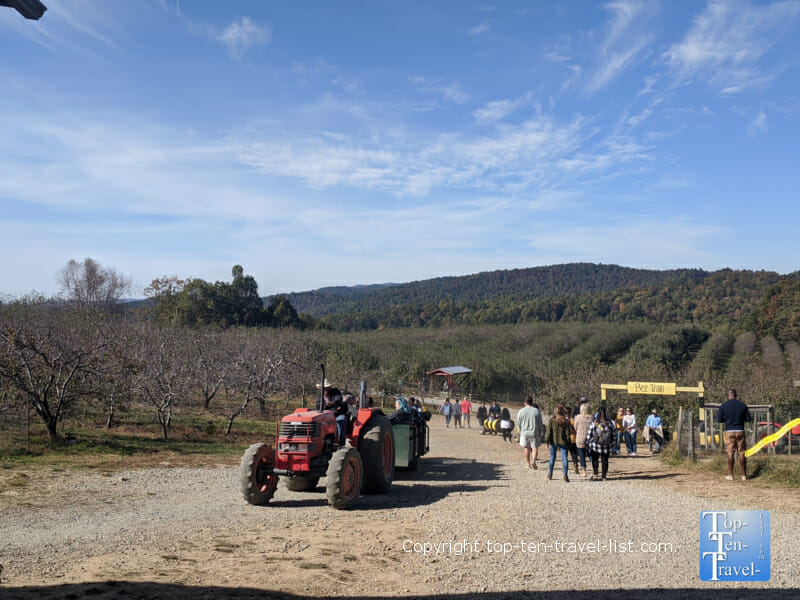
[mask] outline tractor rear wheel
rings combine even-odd
[[[362,490],[364,475],[362,459],[356,448],[346,447],[336,451],[330,460],[326,475],[327,482],[326,493],[329,504],[335,509],[344,509],[349,507],[358,499]]]
[[[274,473],[275,461],[273,448],[267,444],[259,443],[249,446],[242,458],[240,468],[240,488],[245,499],[249,504],[260,505],[267,504],[272,498],[278,485],[279,477]]]
[[[395,449],[393,429],[389,420],[385,416],[376,415],[367,423],[358,443],[362,457],[364,469],[364,492],[369,493],[385,493],[391,489],[395,466]]]
[[[319,480],[319,476],[296,476],[291,478],[286,478],[286,486],[288,490],[297,492],[310,491],[316,488]]]

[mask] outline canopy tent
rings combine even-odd
[[[452,366],[432,370],[426,374],[432,384],[429,389],[434,390],[444,388],[444,384],[440,384],[441,388],[434,384],[436,378],[444,378],[446,385],[446,389],[441,389],[449,397],[455,395],[461,392],[466,384],[468,384],[472,370],[462,366]]]

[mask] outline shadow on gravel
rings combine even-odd
[[[332,596],[302,596],[274,591],[249,588],[198,586],[199,587],[145,582],[109,582],[100,583],[70,584],[47,586],[34,586],[14,588],[0,587],[0,599],[41,600],[92,598],[98,600],[123,599],[154,599],[203,600],[221,598],[232,600],[263,599],[298,600],[309,597],[332,600]],[[800,588],[786,589],[729,589],[710,585],[704,588],[603,590],[592,590],[591,595],[593,599],[636,600],[653,596],[669,600],[705,600],[711,596],[715,600],[784,600],[797,599]],[[556,600],[575,600],[582,592],[570,591],[531,592],[520,590],[512,592],[498,592],[422,595],[400,595],[396,597],[408,600],[508,600],[520,598]],[[379,600],[374,596],[356,596],[365,600]]]
[[[673,473],[642,473],[628,474],[623,472],[619,473],[614,473],[609,470],[609,480],[658,480],[676,477],[679,474]]]
[[[415,471],[406,471],[396,470],[395,475],[395,481],[409,481],[413,480],[426,481],[487,481],[509,479],[502,473],[500,464],[482,462],[472,459],[436,457],[438,458],[424,458],[419,461],[419,469]]]
[[[459,458],[432,458],[420,460],[418,471],[406,471],[396,470],[394,479],[396,483],[389,494],[363,495],[351,510],[367,510],[381,508],[415,507],[430,504],[443,499],[454,493],[477,492],[489,489],[485,482],[507,480],[500,470],[500,465]],[[319,507],[327,505],[324,485],[320,485],[311,492],[297,492],[292,500],[274,500],[269,503],[270,507],[296,508],[301,507]],[[403,485],[404,481],[414,485]],[[482,484],[472,484],[473,480]]]
[[[485,491],[489,486],[462,484],[440,485],[429,485],[422,483],[418,483],[412,486],[393,486],[389,494],[377,494],[363,495],[349,510],[353,511],[422,506],[439,501],[454,493],[475,492]],[[297,499],[287,500],[272,500],[266,508],[281,508],[322,507],[328,504],[322,487],[318,487],[314,491],[296,493]]]

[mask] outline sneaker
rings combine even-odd
[[[742,475],[741,478],[742,481],[747,481],[747,477],[746,475]]]
[[[724,478],[729,481],[733,481],[733,477],[732,475],[728,475]]]

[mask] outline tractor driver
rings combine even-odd
[[[322,400],[322,410],[328,410],[333,412],[336,422],[338,443],[339,447],[345,446],[349,408],[347,404],[343,399],[342,395],[338,389],[332,386],[325,379]]]

